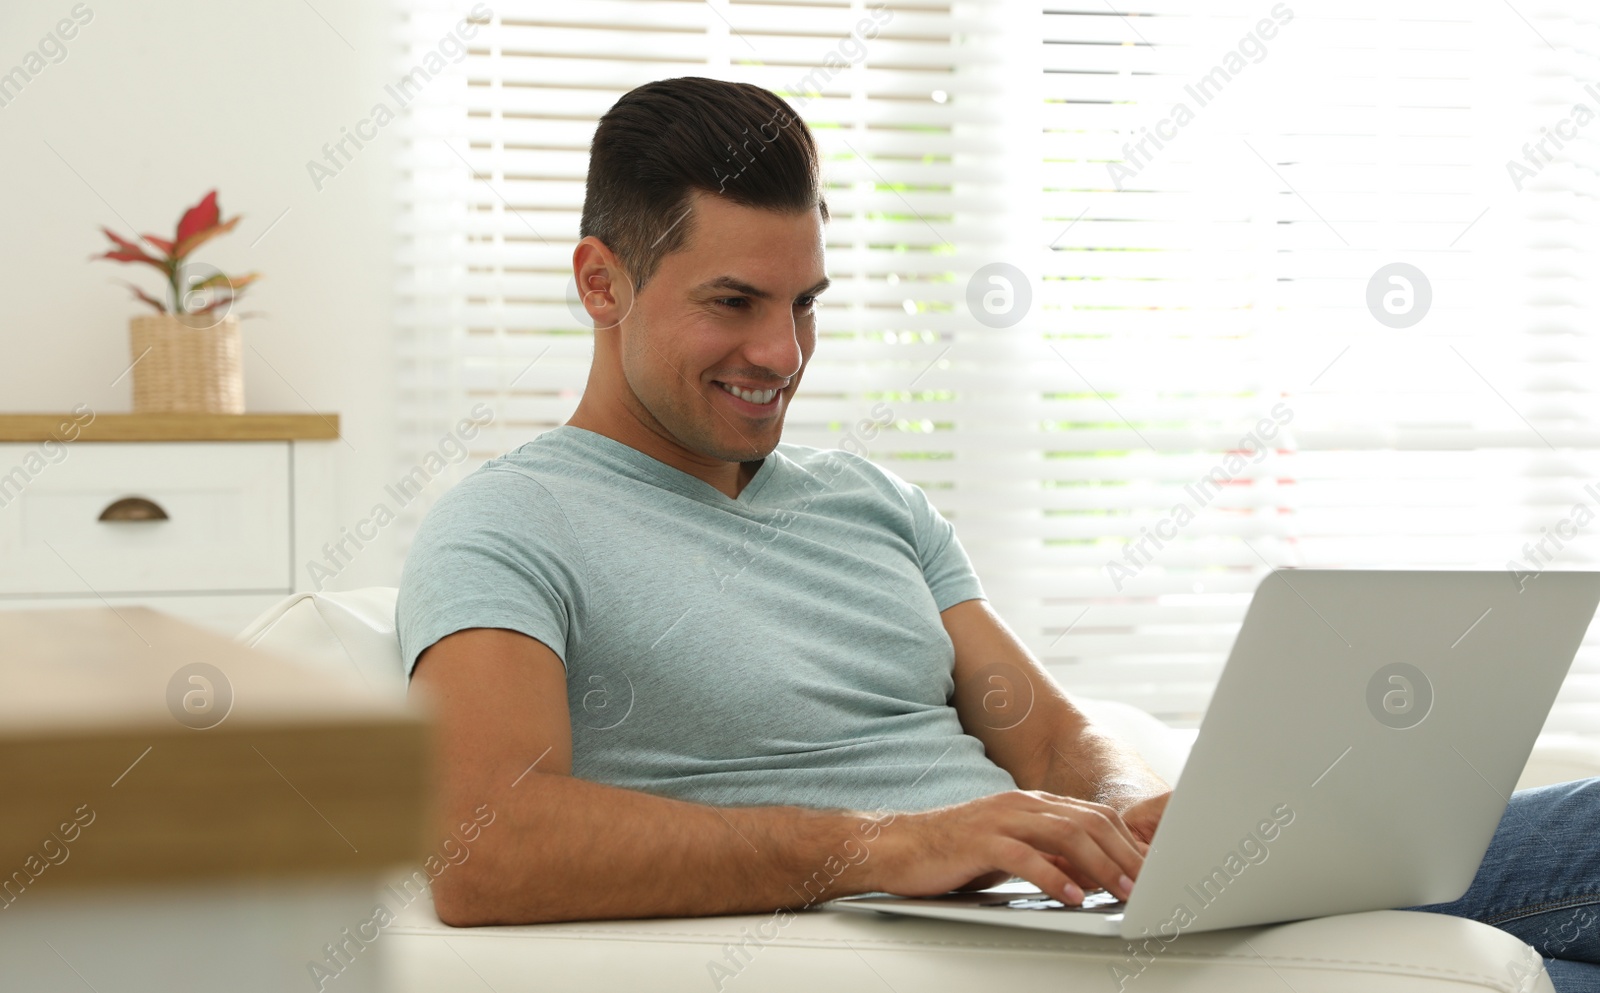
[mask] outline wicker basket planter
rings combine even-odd
[[[130,339],[133,379],[133,411],[151,413],[241,413],[245,412],[242,367],[242,344],[237,316],[224,317],[162,314],[136,317],[130,320]]]

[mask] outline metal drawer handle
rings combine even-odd
[[[163,508],[149,499],[134,496],[122,498],[107,506],[98,517],[98,521],[148,521],[169,519]]]

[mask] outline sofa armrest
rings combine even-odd
[[[498,993],[566,993],[572,991],[648,989],[657,993],[850,991],[885,990],[952,993],[1013,987],[1053,990],[1136,990],[1140,993],[1337,993],[1554,993],[1538,954],[1510,934],[1471,920],[1425,913],[1382,911],[1182,936],[1166,945],[1154,938],[1137,946],[1124,940],[820,909],[778,914],[453,929],[438,923],[425,896],[396,911],[396,921],[382,929],[390,993],[493,987]]]

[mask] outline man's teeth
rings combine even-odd
[[[724,390],[746,401],[760,405],[764,405],[772,401],[779,390],[746,390],[723,383],[718,383]]]

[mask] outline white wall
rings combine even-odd
[[[339,523],[354,524],[394,473],[392,306],[392,127],[317,192],[305,165],[371,109],[395,74],[394,9],[380,0],[182,2],[178,0],[87,0],[77,15],[92,17],[65,46],[66,56],[31,78],[0,112],[0,412],[63,411],[83,402],[104,413],[130,410],[130,376],[110,385],[128,364],[127,318],[141,311],[119,279],[156,291],[160,276],[146,267],[87,260],[107,244],[99,225],[169,236],[181,211],[215,186],[225,215],[245,214],[239,228],[198,252],[196,258],[230,272],[260,270],[265,276],[239,309],[265,312],[243,322],[247,410],[339,412],[347,444],[340,444]],[[75,0],[5,0],[0,5],[0,75],[21,64],[59,20],[72,17]],[[399,562],[386,533],[328,585],[340,588],[397,581]]]

